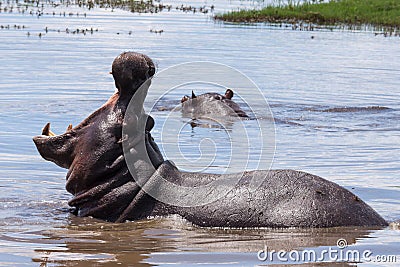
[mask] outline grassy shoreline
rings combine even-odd
[[[271,5],[259,10],[248,10],[234,11],[215,16],[215,19],[230,22],[258,22],[281,23],[289,23],[306,22],[321,25],[336,25],[340,24],[355,25],[361,25],[366,24],[381,27],[400,28],[400,1],[396,0],[339,0],[319,3],[307,2],[293,5],[293,1],[288,0],[286,5],[273,6]]]

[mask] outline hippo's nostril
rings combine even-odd
[[[150,132],[151,130],[154,126],[154,120],[151,116],[147,116],[146,127],[145,126],[146,131]]]

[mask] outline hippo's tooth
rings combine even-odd
[[[72,128],[72,124],[69,124],[66,131],[68,131],[72,130],[73,126]]]
[[[50,123],[48,123],[43,127],[42,131],[42,135],[50,136],[49,135],[50,127]]]
[[[50,123],[47,123],[42,130],[42,135],[51,136],[55,136],[57,135],[53,133],[50,129]]]

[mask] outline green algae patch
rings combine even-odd
[[[276,6],[270,5],[260,10],[248,10],[234,11],[215,16],[216,19],[231,22],[259,22],[282,23],[290,23],[305,22],[323,25],[335,25],[339,24],[358,25],[366,24],[375,26],[392,27],[400,27],[400,0],[340,0],[335,1],[316,3],[316,1],[306,2],[295,4],[291,1],[284,5],[280,5]]]

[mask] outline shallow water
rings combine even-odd
[[[152,219],[118,225],[100,222],[89,218],[77,218],[69,214],[67,202],[70,196],[64,189],[66,171],[40,158],[31,140],[49,120],[55,133],[62,133],[71,122],[74,126],[105,102],[115,89],[109,73],[113,59],[122,51],[133,50],[149,54],[160,70],[189,61],[213,61],[237,68],[256,83],[268,101],[275,119],[276,147],[272,169],[287,168],[302,170],[322,176],[353,191],[389,221],[400,220],[399,156],[400,152],[400,47],[398,38],[384,38],[369,32],[331,31],[293,31],[289,28],[264,25],[239,25],[214,22],[208,14],[182,12],[175,10],[153,14],[138,14],[125,11],[95,8],[90,10],[73,6],[44,7],[45,12],[41,17],[16,12],[0,12],[0,25],[11,25],[0,30],[0,109],[1,113],[0,144],[0,266],[107,266],[128,265],[132,266],[205,265],[248,266],[270,264],[257,259],[257,252],[265,247],[276,250],[313,249],[317,251],[336,244],[338,238],[345,238],[352,248],[373,250],[373,255],[400,255],[400,232],[390,227],[382,229],[343,228],[335,229],[276,230],[268,229],[204,229],[195,227],[176,217]],[[167,110],[156,110],[151,113],[157,122],[152,134],[159,144],[168,144],[168,139],[161,140],[163,122],[169,118],[181,131],[179,146],[186,158],[193,161],[200,156],[199,141],[211,136],[214,142],[202,148],[204,153],[219,150],[210,170],[216,172],[224,172],[232,147],[239,146],[227,137],[242,121],[236,121],[224,127],[211,127],[201,120],[201,127],[191,127],[178,111],[170,112],[183,95],[180,90],[163,97]],[[258,130],[257,121],[268,121],[269,112],[260,99],[255,98],[246,103],[258,111],[252,119],[244,122],[252,138],[256,138]],[[234,9],[240,6],[256,5],[260,2],[216,0],[205,4],[215,4],[215,12]],[[256,154],[250,153],[249,169],[257,166]],[[63,11],[74,12],[72,16],[51,15],[54,10],[56,14]],[[94,28],[83,35],[72,31]],[[203,6],[206,2],[192,1],[193,6]],[[372,267],[376,264],[365,262],[356,265]],[[268,168],[270,163],[265,161],[258,168]],[[208,87],[201,87],[195,93],[205,92]],[[161,34],[149,31],[163,29]],[[178,7],[182,2],[172,1]],[[147,111],[153,106],[147,102]],[[191,168],[187,162],[182,168]]]

